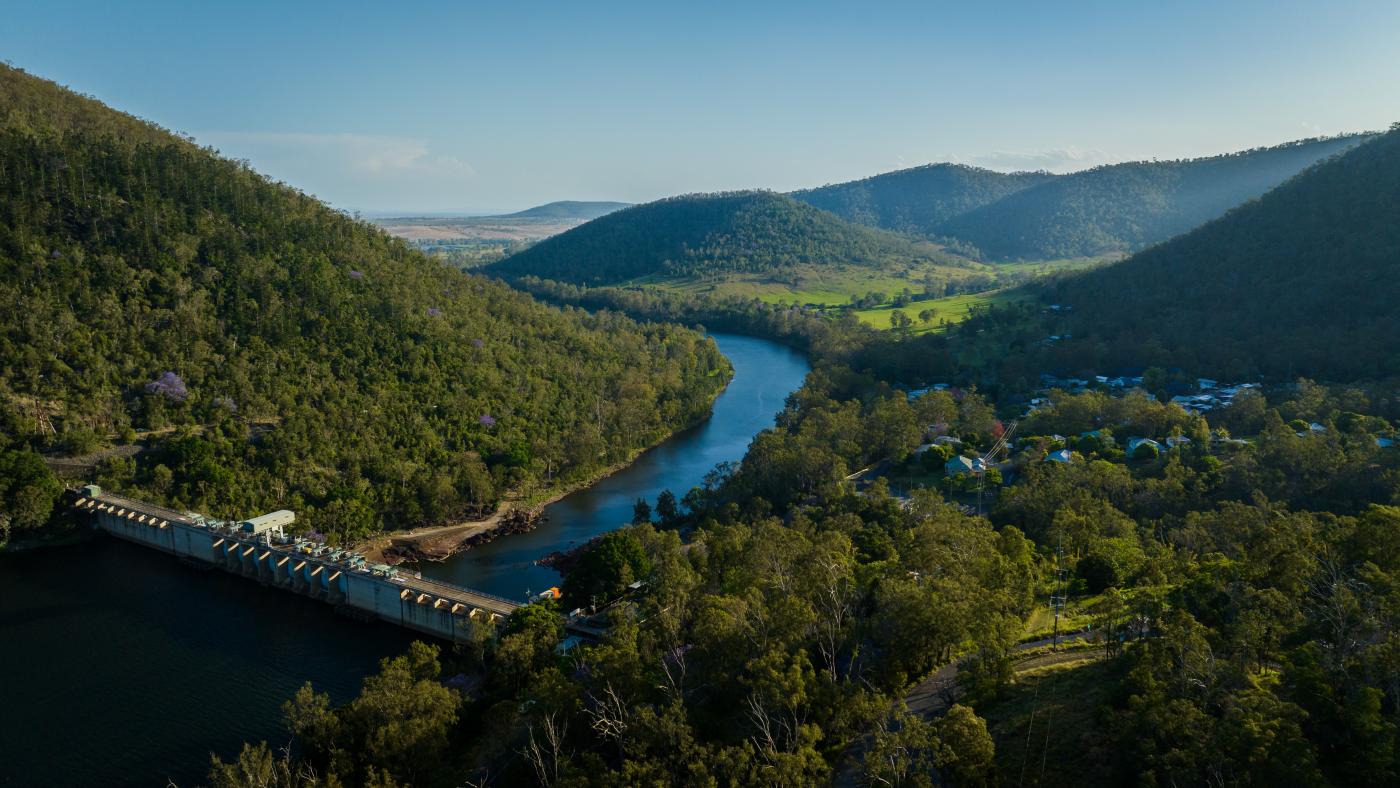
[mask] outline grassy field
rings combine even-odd
[[[1085,659],[1019,672],[1012,687],[998,701],[979,705],[976,712],[985,718],[996,743],[996,760],[1002,784],[1027,786],[1048,785],[1084,785],[1103,784],[1104,774],[1095,774],[1094,737],[1100,707],[1106,703],[1109,689],[1113,684],[1112,663],[1086,654]]]
[[[942,330],[966,319],[974,309],[994,305],[1001,305],[1029,298],[1029,294],[1020,288],[998,290],[981,293],[957,295],[934,300],[913,302],[899,309],[914,322],[912,327],[913,333],[924,333]],[[892,304],[878,308],[857,310],[855,314],[866,324],[883,329],[891,329],[891,315],[896,309]],[[926,323],[919,322],[919,313],[925,310],[931,310],[935,313],[930,322]]]
[[[1125,255],[1110,255],[1108,256],[1081,258],[1063,258],[1051,260],[1008,263],[999,263],[994,267],[1007,274],[1022,274],[1034,276],[1038,276],[1065,271],[1081,270],[1124,259]]]
[[[703,281],[657,277],[647,277],[627,282],[628,286],[653,287],[674,292],[693,294],[728,295],[755,298],[768,303],[831,306],[846,306],[853,297],[863,297],[872,292],[881,292],[891,299],[906,288],[914,292],[922,292],[924,279],[931,276],[939,280],[959,280],[974,276],[994,275],[996,269],[991,266],[970,263],[966,266],[929,265],[896,272],[856,267],[800,267],[777,274],[758,274],[738,275],[715,281]]]
[[[1027,280],[1057,272],[1087,268],[1107,262],[1108,258],[1078,258],[1058,260],[999,264],[930,265],[897,272],[856,267],[799,267],[776,274],[739,275],[711,281],[656,277],[648,277],[627,282],[627,286],[653,288],[682,294],[749,297],[773,304],[813,305],[828,308],[850,308],[853,298],[864,298],[873,293],[884,294],[884,303],[875,307],[852,310],[865,324],[881,329],[890,329],[894,298],[906,289],[915,294],[922,293],[927,280],[939,282],[993,279],[1006,285],[998,289],[910,303],[900,309],[914,322],[910,329],[915,333],[937,332],[962,321],[977,308],[1005,304],[1031,297],[1023,285]],[[917,315],[927,309],[936,313],[928,323],[920,322]]]

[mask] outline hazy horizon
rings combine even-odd
[[[1222,9],[1204,1],[1141,9],[1089,2],[1068,9],[1023,2],[987,9],[923,3],[887,3],[876,12],[838,4],[788,3],[696,8],[625,2],[603,8],[458,7],[393,8],[338,3],[199,5],[154,2],[128,8],[82,0],[39,2],[11,2],[0,36],[0,58],[194,138],[343,209],[372,214],[499,214],[561,199],[642,202],[674,194],[752,188],[789,191],[945,160],[1001,170],[1071,171],[1121,161],[1205,156],[1315,136],[1387,128],[1400,104],[1400,68],[1400,5],[1370,0],[1328,4],[1241,2]]]

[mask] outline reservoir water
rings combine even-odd
[[[381,658],[402,652],[415,636],[392,625],[357,623],[334,615],[327,605],[219,572],[198,573],[166,555],[108,537],[81,545],[0,556],[0,786],[132,786],[195,785],[203,781],[211,752],[230,760],[244,741],[266,740],[276,748],[287,743],[280,721],[280,704],[307,680],[339,702],[351,697]],[[745,337],[719,334],[715,339],[736,370],[733,381],[716,402],[711,419],[666,441],[620,472],[547,508],[547,521],[532,533],[508,537],[422,570],[426,574],[513,598],[557,584],[557,574],[532,562],[550,551],[566,549],[630,521],[635,498],[654,500],[663,488],[682,496],[719,462],[740,459],[754,434],[770,425],[788,393],[799,387],[809,367],[804,357],[782,345]]]

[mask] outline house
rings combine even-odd
[[[1198,378],[1197,381],[1198,389],[1207,390],[1216,388],[1218,384],[1216,380],[1204,378]]]
[[[1395,440],[1387,437],[1376,437],[1375,440],[1377,447],[1382,448],[1392,448],[1395,444]]]
[[[1166,440],[1166,445],[1171,448],[1176,448],[1180,446],[1191,444],[1191,439],[1184,436],[1169,436]]]
[[[1322,433],[1326,431],[1326,427],[1319,423],[1314,422],[1310,423],[1308,428],[1310,433],[1317,434]]]
[[[1082,439],[1085,438],[1100,438],[1102,434],[1101,430],[1093,430],[1080,433],[1078,437]]]
[[[946,435],[938,435],[933,442],[936,445],[961,446],[962,442],[959,438]]]
[[[951,477],[965,474],[973,472],[975,467],[973,459],[961,456],[956,456],[945,463],[944,470],[945,475]]]
[[[1161,445],[1154,440],[1147,438],[1129,438],[1127,445],[1127,455],[1132,458],[1140,447],[1148,446],[1159,454],[1162,450]]]
[[[1063,449],[1048,454],[1043,461],[1046,462],[1053,462],[1065,464],[1070,464],[1073,460],[1073,453],[1068,449]]]
[[[936,444],[932,443],[924,443],[917,447],[913,452],[914,457],[921,456],[924,454]]]

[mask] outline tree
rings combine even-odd
[[[953,704],[947,713],[934,724],[935,733],[939,742],[938,766],[949,776],[952,784],[960,786],[979,786],[991,784],[994,774],[995,744],[987,728],[986,721],[980,717],[969,707],[959,704]]]
[[[677,499],[674,493],[668,489],[662,491],[658,496],[655,511],[662,527],[670,527],[675,525],[680,515]]]
[[[643,498],[638,498],[634,504],[634,508],[632,520],[633,524],[647,523],[651,521],[652,512],[650,504]]]
[[[36,529],[48,522],[64,487],[43,462],[40,456],[28,450],[7,450],[0,453],[0,546],[5,543],[12,529],[21,531]]]
[[[265,741],[255,745],[244,744],[238,757],[231,763],[225,763],[216,756],[211,756],[211,768],[207,776],[211,788],[311,788],[322,784],[316,777],[314,770],[305,764],[292,761],[289,751],[283,750],[280,756],[274,754]]]
[[[868,785],[889,786],[893,788],[931,788],[935,785],[934,776],[940,762],[941,748],[934,726],[917,715],[911,713],[902,706],[888,716],[874,732],[873,741],[863,758],[862,767],[864,780]]]
[[[343,708],[331,709],[328,697],[305,686],[284,707],[285,722],[314,758],[326,766],[330,777],[346,778],[373,769],[379,784],[413,782],[433,773],[443,764],[447,751],[449,733],[457,721],[458,696],[440,683],[439,647],[414,641],[406,654],[381,660],[379,673],[366,678],[359,695]],[[252,765],[263,771],[268,759],[264,753],[255,751]]]
[[[621,595],[632,583],[646,578],[650,570],[650,564],[640,541],[626,529],[608,533],[583,553],[574,569],[567,574],[562,587],[563,601],[567,608],[603,604]]]

